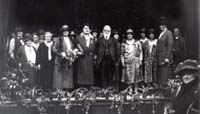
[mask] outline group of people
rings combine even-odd
[[[166,21],[162,20],[160,24],[161,33],[157,39],[154,28],[150,28],[148,32],[144,29],[141,29],[140,38],[136,38],[134,29],[130,27],[125,32],[126,35],[122,38],[117,30],[112,30],[110,25],[104,25],[102,32],[98,35],[97,31],[92,30],[91,26],[87,23],[82,26],[82,32],[78,33],[71,31],[68,25],[63,25],[60,29],[60,35],[57,37],[53,37],[53,33],[49,31],[35,32],[33,34],[27,33],[23,34],[23,32],[19,27],[12,35],[9,44],[9,54],[12,62],[12,66],[16,67],[20,67],[29,78],[31,86],[40,86],[47,90],[55,89],[59,88],[69,90],[79,87],[83,87],[98,86],[104,88],[110,87],[120,83],[125,83],[129,86],[133,87],[136,93],[139,84],[141,83],[146,86],[155,86],[153,85],[165,86],[169,78],[173,78],[173,69],[178,63],[184,59],[183,56],[182,49],[184,49],[184,43],[178,28],[174,28],[174,35],[167,27]]]

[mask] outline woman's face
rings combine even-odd
[[[45,41],[48,41],[46,42],[51,41],[52,37],[52,34],[50,33],[46,33],[45,36]]]
[[[39,36],[35,34],[33,36],[33,42],[38,42],[39,40]]]
[[[185,72],[187,73],[184,73],[182,77],[183,83],[187,84],[191,82],[195,79],[194,73],[190,72]]]
[[[32,47],[31,43],[32,45],[32,41],[31,40],[27,40],[26,43],[26,45],[30,47],[31,45]]]
[[[131,33],[127,33],[127,39],[129,40],[133,39],[133,35]]]
[[[153,40],[155,36],[153,33],[150,33],[149,35],[149,39]]]
[[[114,36],[113,37],[118,40],[119,38],[119,34],[114,34]]]
[[[145,33],[142,33],[140,34],[141,38],[145,38]]]
[[[89,34],[91,32],[90,27],[85,25],[83,28],[83,33],[85,34]]]

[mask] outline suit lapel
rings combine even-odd
[[[108,41],[108,48],[112,43],[112,38],[110,37]]]
[[[106,40],[103,36],[102,38],[102,42],[104,47],[106,46]]]

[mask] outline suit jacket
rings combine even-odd
[[[111,56],[115,63],[117,63],[119,60],[120,55],[120,51],[119,49],[117,40],[111,37],[110,37],[108,41],[108,49]],[[97,56],[98,57],[97,60],[97,67],[100,65],[104,55],[106,51],[105,52],[106,41],[105,43],[105,39],[104,37],[100,37],[97,42],[96,46],[96,50]]]
[[[157,46],[157,53],[159,65],[161,66],[165,59],[169,59],[170,64],[174,63],[173,62],[173,35],[171,31],[167,30],[161,37],[162,38],[158,39]]]

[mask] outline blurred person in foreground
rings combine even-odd
[[[183,62],[179,63],[175,70],[176,75],[178,75],[181,77],[182,81],[182,83],[178,88],[175,95],[174,99],[173,99],[171,104],[167,104],[164,109],[165,113],[163,114],[199,114],[199,76],[199,66],[197,61],[196,60],[192,60],[188,59]]]

